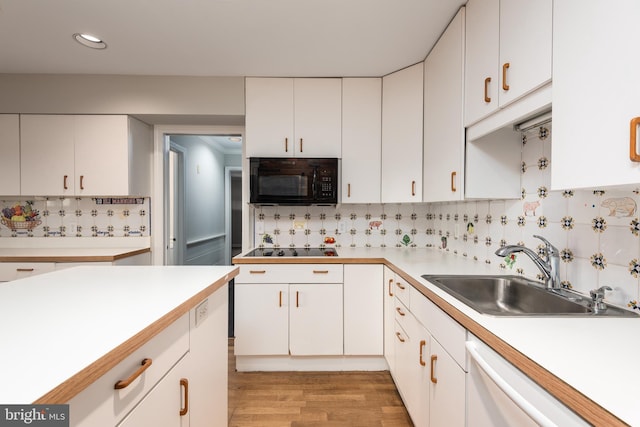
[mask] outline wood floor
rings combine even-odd
[[[388,372],[235,372],[235,360],[233,356],[233,346],[230,340],[229,352],[229,427],[259,426],[264,427],[312,427],[316,426],[339,427],[373,427],[378,426],[411,427],[412,424]]]

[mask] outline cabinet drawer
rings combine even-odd
[[[189,314],[187,313],[141,347],[93,383],[69,402],[70,406],[71,426],[90,427],[112,426],[116,424],[140,402],[144,397],[189,350]],[[126,387],[118,390],[113,387],[118,381],[127,379],[140,368],[143,359],[152,359],[152,365]]]
[[[9,281],[44,273],[52,271],[55,269],[55,263],[46,263],[42,262],[34,263],[24,263],[2,262],[0,265],[0,281]]]
[[[395,320],[402,328],[405,332],[405,334],[410,334],[412,327],[411,322],[414,321],[414,317],[409,309],[396,297],[394,301]]]
[[[412,302],[411,309],[417,320],[428,329],[431,334],[463,369],[466,371],[465,343],[466,339],[466,329],[454,320],[427,298],[414,288],[411,288],[412,297],[411,298]]]
[[[405,280],[398,276],[396,276],[394,284],[394,293],[397,298],[401,300],[404,305],[408,308],[410,308],[410,290],[412,286],[408,284]]]
[[[246,265],[241,265],[239,274],[235,280],[236,283],[343,283],[343,266],[340,264],[298,264],[282,265],[260,264],[250,264]]]

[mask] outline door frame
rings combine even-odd
[[[233,175],[238,172],[242,172],[242,167],[234,166],[226,166],[225,169],[225,232],[226,236],[225,249],[225,259],[228,265],[231,265],[232,241],[232,208],[231,185],[232,174]]]
[[[190,125],[154,125],[153,184],[151,202],[151,210],[153,214],[151,218],[151,232],[152,265],[166,265],[167,225],[165,221],[168,192],[169,145],[167,135],[241,135],[244,142],[244,126],[212,126]],[[251,242],[249,238],[253,230],[253,225],[250,220],[249,209],[242,209],[242,220],[243,240],[242,245],[243,251],[249,249]],[[242,182],[243,193],[242,198],[243,206],[248,205],[249,200],[247,176],[243,171]],[[242,170],[248,170],[249,162],[245,155],[245,144],[242,145]]]
[[[186,248],[184,212],[185,202],[185,157],[187,150],[183,146],[171,141],[169,135],[164,136],[168,139],[170,153],[172,151],[176,153],[178,159],[177,172],[177,184],[178,190],[174,201],[177,205],[176,222],[176,226],[178,230],[174,232],[176,239],[174,243],[174,265],[183,265]],[[168,264],[169,259],[168,254],[171,238],[170,233],[169,222],[167,221],[164,228],[165,252],[165,264]],[[169,174],[170,164],[168,164],[167,173],[164,178],[167,180],[167,194],[169,194],[169,187],[174,184],[169,181]],[[165,204],[165,215],[169,219],[170,204],[168,198]]]

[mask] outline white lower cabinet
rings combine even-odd
[[[383,304],[384,316],[384,356],[392,375],[395,375],[395,343],[396,339],[395,332],[395,301],[394,292],[396,275],[389,267],[385,266],[384,269],[384,300]]]
[[[188,380],[185,376],[189,362],[189,353],[187,353],[128,415],[119,423],[118,427],[160,426],[169,427],[180,427],[189,426],[188,397]]]
[[[343,319],[342,284],[332,284],[328,283],[314,284],[291,284],[289,298],[289,351],[292,356],[337,355],[343,355]]]
[[[385,316],[394,316],[393,336],[389,337],[389,330],[385,329],[385,338],[394,340],[393,350],[385,346],[385,355],[389,364],[391,373],[408,412],[415,426],[426,427],[443,426],[464,427],[466,422],[465,408],[466,372],[465,346],[466,330],[418,291],[398,277],[392,278],[392,273],[389,269],[388,278],[397,282],[395,289],[400,290],[393,298],[395,307],[392,313],[385,305]],[[389,286],[385,295],[385,304],[392,299],[389,295],[395,287]],[[385,319],[385,328],[390,326]],[[385,281],[385,286],[392,283]],[[393,357],[388,357],[391,351]]]
[[[228,375],[227,336],[228,290],[226,285],[204,300],[110,370],[69,401],[71,427],[190,426],[199,427],[227,425],[227,379]],[[116,388],[115,384],[125,381],[122,387]]]
[[[29,262],[25,263],[17,262],[0,262],[0,282],[4,282],[19,279],[56,270],[56,264],[51,262]]]
[[[265,356],[288,355],[297,356],[320,355],[343,355],[343,266],[315,264],[277,265],[259,264],[261,265],[242,265],[238,276],[235,281],[235,322],[234,326],[235,338],[234,351],[236,356]],[[282,283],[287,279],[294,283]]]
[[[344,266],[344,355],[382,356],[384,351],[383,288],[383,266],[366,264],[360,265],[348,264]]]

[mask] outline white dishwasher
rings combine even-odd
[[[496,427],[557,426],[561,427],[572,426],[588,426],[589,424],[550,394],[536,384],[523,373],[476,337],[470,334],[466,343],[469,370],[467,384],[467,427]]]

